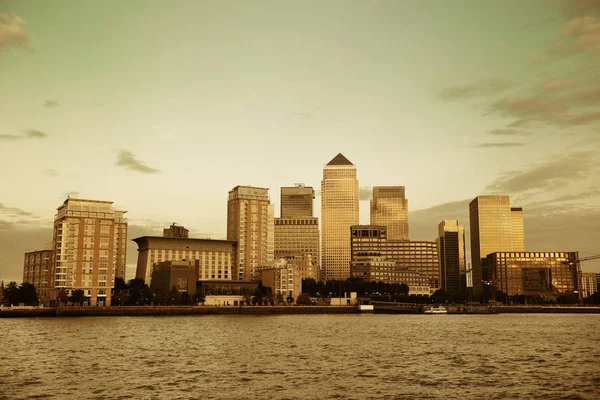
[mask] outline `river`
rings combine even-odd
[[[9,319],[0,320],[0,399],[274,399],[584,399],[600,399],[600,315],[501,314],[497,315],[308,315],[261,316],[105,317]]]

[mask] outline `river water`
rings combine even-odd
[[[600,315],[501,314],[495,315],[347,315],[119,317],[0,319],[0,399],[280,399],[493,399],[600,399]]]

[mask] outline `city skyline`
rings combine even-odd
[[[116,208],[129,210],[130,238],[156,233],[175,221],[186,226],[194,237],[226,238],[226,193],[237,184],[271,188],[272,204],[278,209],[277,188],[303,182],[318,189],[323,165],[340,151],[356,164],[361,185],[360,224],[369,224],[368,200],[372,186],[403,185],[411,202],[411,240],[435,240],[437,223],[446,218],[468,222],[468,202],[478,195],[503,194],[523,208],[527,249],[577,251],[583,256],[597,253],[600,233],[594,222],[600,219],[599,163],[592,150],[599,142],[597,48],[598,3],[575,1],[486,2],[462,1],[459,6],[440,2],[435,8],[416,2],[380,1],[282,4],[256,1],[253,6],[222,2],[173,7],[153,1],[112,3],[112,7],[64,1],[5,1],[0,4],[0,66],[11,74],[0,74],[2,121],[0,136],[0,179],[4,184],[0,200],[0,279],[20,281],[23,253],[45,246],[56,208],[70,194],[77,198],[113,200]],[[128,242],[128,277],[134,274],[135,248]],[[583,270],[600,271],[600,261],[583,263]],[[465,9],[482,18],[465,20],[458,10]],[[316,194],[315,217],[320,217],[320,194]],[[191,174],[200,185],[188,185]],[[226,24],[214,24],[229,15]]]

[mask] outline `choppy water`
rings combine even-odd
[[[370,399],[456,398],[503,399],[600,399],[600,315],[537,315],[473,315],[469,316],[379,315],[241,316],[131,317],[64,318],[0,320],[0,399],[50,398],[55,399],[244,399]]]

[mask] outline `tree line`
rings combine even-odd
[[[377,282],[371,281],[366,281],[360,278],[349,278],[345,280],[329,280],[325,282],[321,281],[317,281],[311,278],[307,278],[302,280],[302,292],[315,297],[343,297],[345,293],[354,292],[360,297],[367,295],[409,295],[409,287],[404,283],[397,284],[385,283],[381,281]]]

